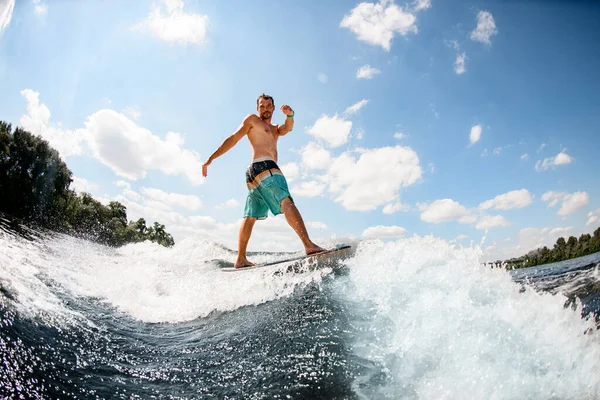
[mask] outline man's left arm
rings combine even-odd
[[[279,136],[282,136],[292,131],[294,124],[294,112],[291,108],[290,106],[284,104],[281,107],[282,112],[286,115],[286,119],[284,124],[282,124],[278,125],[278,132]]]

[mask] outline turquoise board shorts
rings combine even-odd
[[[269,209],[274,216],[282,213],[281,206],[281,201],[288,197],[293,203],[293,199],[289,192],[287,182],[284,176],[274,160],[264,157],[253,161],[246,171],[246,182],[248,189],[248,195],[246,201],[244,213],[244,217],[263,219],[267,218]]]

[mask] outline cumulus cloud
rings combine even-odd
[[[357,79],[371,79],[376,75],[380,73],[380,70],[369,65],[366,65],[360,68],[359,68],[356,74]]]
[[[421,178],[422,172],[417,154],[409,147],[396,146],[371,149],[363,149],[355,151],[361,155],[357,158],[350,152],[345,152],[333,160],[325,175],[320,177],[321,181],[328,184],[329,191],[334,195],[336,202],[340,202],[347,210],[368,211],[387,204],[398,202],[400,189],[413,184]]]
[[[472,215],[466,208],[456,201],[449,199],[439,199],[430,204],[419,205],[420,210],[422,211],[420,217],[422,221],[433,223],[438,223],[452,221],[457,221],[460,223],[467,224],[475,222],[476,216]]]
[[[563,151],[554,157],[545,158],[544,160],[538,160],[535,165],[535,169],[538,171],[543,171],[547,170],[552,167],[557,166],[569,164],[573,161],[573,158],[567,154]]]
[[[397,238],[404,237],[406,233],[406,229],[399,226],[384,226],[378,225],[380,226],[376,226],[370,227],[364,230],[362,234],[363,237],[378,237]]]
[[[322,183],[315,181],[310,181],[306,182],[303,182],[296,185],[292,186],[290,190],[293,195],[297,195],[303,197],[315,197],[321,195],[325,189],[326,185]]]
[[[525,207],[529,205],[533,202],[534,196],[526,189],[521,189],[508,192],[504,194],[496,196],[495,198],[481,203],[479,206],[480,209],[486,210],[492,208],[502,210],[506,210],[514,208],[521,208]]]
[[[214,207],[217,209],[223,209],[236,208],[239,206],[239,202],[235,199],[230,199],[222,203],[218,204]]]
[[[280,165],[280,168],[285,177],[288,182],[291,182],[298,178],[298,177],[300,173],[299,171],[299,167],[296,163],[293,162],[289,163]]]
[[[73,176],[72,181],[69,187],[77,192],[81,193],[83,192],[92,193],[98,190],[99,186],[95,183],[91,182],[84,178],[76,176]]]
[[[51,123],[51,113],[47,106],[39,102],[39,93],[29,89],[25,89],[20,92],[27,102],[27,113],[20,118],[20,123],[22,127],[32,133],[40,136],[59,152],[62,158],[66,158],[75,155],[79,155],[83,153],[83,144],[84,138],[82,132],[68,130],[62,129],[58,126]]]
[[[147,17],[133,28],[136,29],[149,32],[156,37],[164,41],[182,44],[200,44],[205,41],[208,21],[208,16],[197,13],[183,11],[185,3],[181,0],[162,0],[157,4],[153,4],[150,12]]]
[[[413,11],[403,9],[389,0],[381,0],[377,3],[362,2],[352,9],[348,15],[345,15],[340,24],[340,27],[349,29],[357,35],[358,39],[375,46],[380,46],[388,52],[391,48],[391,42],[395,34],[399,34],[405,36],[411,33],[417,34],[416,17],[413,12],[419,10],[426,9],[429,2],[425,1],[418,1]]]
[[[431,0],[415,0],[413,3],[413,7],[411,8],[415,11],[419,11],[424,10],[431,8]]]
[[[352,122],[336,115],[332,117],[323,114],[312,126],[307,129],[307,133],[316,138],[324,140],[330,147],[339,147],[347,142],[352,128]]]
[[[382,209],[383,214],[393,214],[400,211],[406,211],[410,210],[410,206],[406,204],[404,204],[400,202],[394,202],[396,203],[391,203],[384,206],[383,211]]]
[[[472,40],[480,42],[486,44],[491,44],[490,38],[498,33],[494,19],[491,13],[487,11],[480,11],[477,16],[477,24],[476,28],[472,31],[470,37]]]
[[[485,230],[490,229],[496,227],[502,227],[509,226],[511,223],[502,216],[498,215],[493,216],[487,215],[480,218],[475,227],[477,229],[481,230]]]
[[[585,207],[589,202],[589,197],[587,192],[581,192],[581,191],[573,193],[560,192],[548,191],[542,195],[542,200],[548,202],[548,207],[553,207],[560,202],[561,206],[556,215],[569,215]]]
[[[600,222],[600,208],[598,209],[597,209],[588,213],[588,220],[586,224],[586,226],[588,226],[597,223],[599,220]]]
[[[169,208],[178,207],[184,208],[190,210],[197,210],[201,208],[202,204],[199,198],[194,195],[188,195],[176,193],[169,193],[160,189],[152,188],[145,188],[145,187],[140,190],[147,198],[166,204]]]
[[[469,139],[471,144],[473,144],[479,141],[482,133],[482,126],[478,124],[478,125],[473,126],[470,131]]]
[[[88,117],[83,128],[74,131],[63,129],[51,123],[49,109],[39,102],[39,93],[26,89],[21,92],[27,101],[27,113],[21,117],[20,122],[25,129],[46,139],[52,147],[56,148],[63,158],[75,155],[89,154],[114,171],[117,175],[128,179],[135,180],[145,177],[148,170],[159,170],[168,175],[181,175],[187,177],[190,182],[196,185],[202,183],[204,179],[201,174],[202,163],[197,152],[183,148],[184,138],[178,133],[170,132],[162,139],[143,127],[139,126],[124,115],[109,109],[97,111]]]
[[[301,159],[303,165],[309,169],[324,170],[328,168],[331,164],[333,160],[329,151],[323,148],[320,144],[314,142],[310,142],[300,150]]]

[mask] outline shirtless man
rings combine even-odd
[[[235,264],[235,269],[255,265],[246,259],[247,245],[256,219],[265,219],[269,209],[275,215],[283,213],[287,221],[296,232],[303,244],[307,255],[325,250],[311,241],[302,218],[291,197],[285,178],[277,165],[277,140],[291,131],[294,124],[294,112],[287,104],[279,107],[286,116],[286,122],[281,125],[272,125],[271,120],[275,107],[273,98],[263,93],[257,98],[257,107],[258,115],[250,114],[243,121],[236,132],[224,140],[217,150],[203,163],[202,174],[206,178],[208,166],[218,157],[222,155],[235,146],[240,139],[247,135],[252,148],[252,157],[253,161],[246,171],[246,181],[248,189],[243,221],[239,230],[238,247],[238,254]]]

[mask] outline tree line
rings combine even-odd
[[[83,237],[109,246],[119,246],[129,243],[148,240],[169,247],[174,245],[173,237],[165,230],[165,226],[157,222],[150,226],[146,225],[145,219],[141,218],[136,221],[128,221],[125,205],[113,200],[107,205],[102,204],[88,193],[79,194],[70,188],[72,173],[60,158],[59,153],[40,137],[18,127],[13,131],[11,124],[0,120],[0,211],[11,216],[42,227]]]
[[[600,226],[592,234],[582,234],[578,239],[574,236],[570,236],[567,240],[563,237],[559,237],[551,250],[546,246],[533,250],[523,256],[504,261],[496,261],[494,264],[498,266],[504,266],[509,269],[529,267],[566,260],[600,252]]]

